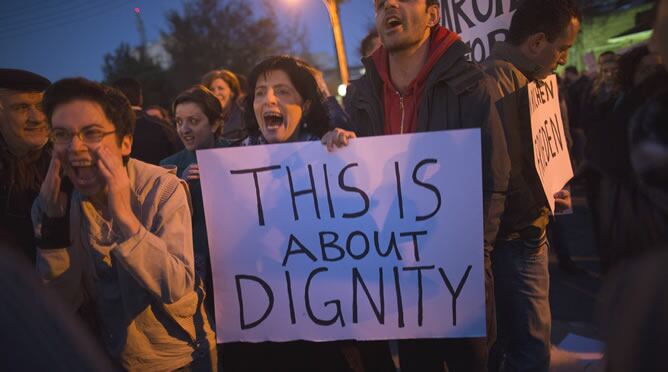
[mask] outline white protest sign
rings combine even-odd
[[[472,51],[472,59],[476,62],[482,62],[489,56],[494,42],[506,40],[513,13],[519,5],[520,0],[441,0],[441,22],[446,28],[459,34],[464,42],[468,44]]]
[[[546,80],[528,83],[528,94],[530,111],[535,165],[552,212],[555,210],[554,194],[562,189],[573,176],[573,172],[567,142],[567,136],[564,129],[560,108],[557,79],[555,75],[551,75]]]
[[[358,339],[363,340],[458,337],[480,337],[485,335],[485,314],[480,133],[478,129],[354,139],[347,147],[329,153],[318,141],[197,151],[199,163],[214,281],[217,336],[219,342]]]

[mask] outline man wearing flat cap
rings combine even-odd
[[[13,234],[14,244],[22,249],[20,253],[33,262],[35,258],[35,246],[30,213],[32,204],[39,191],[50,161],[49,132],[45,116],[41,107],[43,91],[50,85],[50,80],[29,71],[14,69],[0,69],[0,224]]]

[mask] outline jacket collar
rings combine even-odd
[[[425,88],[428,89],[436,83],[442,82],[449,86],[458,94],[470,88],[469,82],[473,83],[477,81],[481,72],[471,73],[474,65],[467,62],[467,55],[470,51],[469,47],[460,40],[456,40],[445,52],[433,66],[429,74],[425,83]],[[382,80],[373,60],[370,56],[362,59],[362,61],[366,71],[366,75],[372,84],[373,90],[377,92],[382,86]],[[469,78],[476,77],[473,79]]]
[[[521,53],[518,47],[506,42],[499,41],[494,44],[490,57],[493,58],[506,61],[512,64],[530,80],[538,80],[537,75],[543,68],[542,66],[532,61]]]

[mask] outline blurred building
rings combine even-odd
[[[608,50],[620,53],[640,44],[646,43],[650,36],[654,18],[654,8],[655,1],[651,0],[580,0],[584,15],[581,33],[576,43],[570,51],[568,65],[575,65],[580,70],[595,71],[597,56]]]

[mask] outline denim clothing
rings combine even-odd
[[[495,290],[498,340],[491,353],[491,360],[498,359],[502,371],[548,371],[550,360],[551,317],[549,300],[548,241],[546,235],[536,240],[497,240],[495,248],[492,254],[493,270],[495,278]]]
[[[499,94],[502,98],[496,103],[506,136],[511,163],[511,173],[505,209],[492,255],[497,316],[497,345],[493,346],[490,356],[490,368],[495,371],[501,362],[501,368],[510,371],[547,371],[549,363],[551,321],[549,303],[549,282],[546,229],[549,219],[549,210],[546,198],[533,162],[533,156],[530,119],[528,105],[527,85],[537,78],[536,73],[541,67],[522,54],[517,47],[508,43],[499,42],[494,45],[490,58],[485,62],[486,72],[496,80]]]

